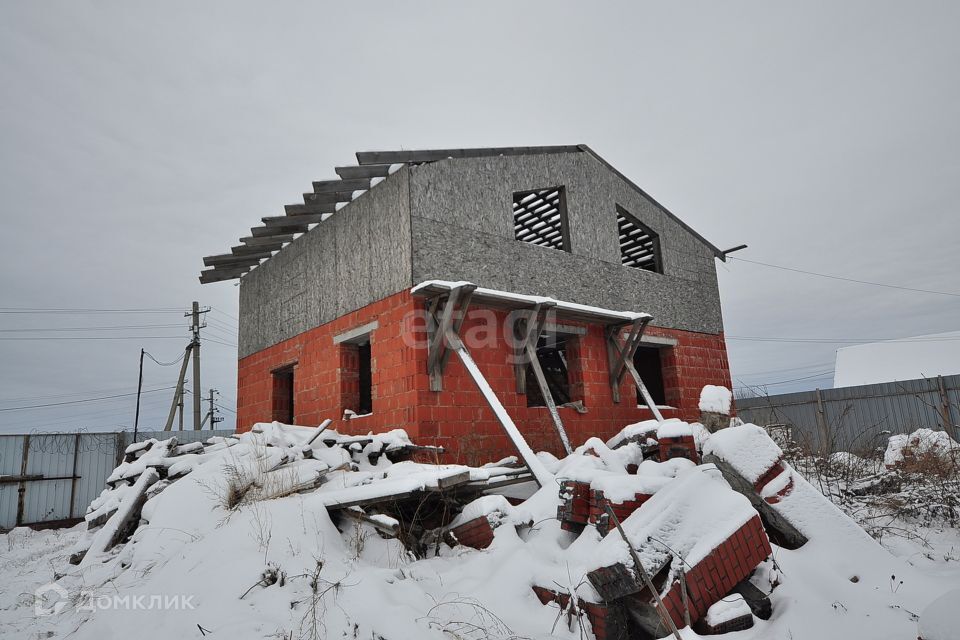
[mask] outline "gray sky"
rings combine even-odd
[[[194,298],[213,309],[205,343],[203,386],[223,390],[222,405],[235,406],[236,286],[197,284],[202,256],[224,251],[263,215],[277,215],[315,180],[327,178],[357,150],[587,143],[720,248],[749,243],[746,259],[862,280],[959,293],[956,202],[960,201],[959,6],[955,3],[657,3],[484,3],[479,10],[462,3],[161,3],[49,2],[0,4],[0,212],[0,308],[186,309]],[[769,387],[771,393],[830,385],[836,342],[791,342],[783,339],[870,340],[958,329],[960,298],[861,285],[733,261],[718,266],[734,377],[751,384],[806,378]],[[177,358],[187,340],[182,311],[150,313],[0,313],[0,431],[126,427],[133,422],[133,397],[15,411],[2,409],[134,392],[140,345],[163,361]],[[162,424],[170,391],[146,393],[141,425]],[[177,369],[147,362],[144,389],[172,386]],[[169,336],[120,340],[25,340],[47,337]],[[91,326],[142,328],[71,331]]]

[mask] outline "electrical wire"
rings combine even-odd
[[[795,343],[812,343],[835,344],[851,343],[852,344],[877,342],[918,343],[928,342],[932,343],[960,341],[960,336],[947,338],[926,338],[922,337],[910,338],[820,338],[786,337],[739,336],[738,336],[725,336],[726,339],[744,341]]]
[[[185,349],[178,358],[172,361],[168,362],[161,362],[158,360],[151,354],[147,351],[144,351],[144,354],[149,357],[152,361],[161,366],[171,366],[176,364],[183,360],[187,352]]]
[[[180,313],[184,310],[177,308],[161,308],[117,309],[93,308],[48,308],[26,307],[0,307],[0,314],[67,314],[106,313]]]
[[[955,297],[960,297],[960,293],[948,292],[895,285],[821,273],[791,267],[787,267],[733,256],[728,256],[728,260],[743,262],[808,275],[860,284],[900,290]]]
[[[10,337],[0,336],[0,341],[8,341],[65,340],[122,340],[135,339],[139,340],[158,339],[184,339],[184,336],[24,336]]]
[[[34,328],[0,329],[0,333],[18,333],[47,331],[54,332],[85,331],[107,331],[118,330],[141,329],[168,328],[182,328],[183,324],[152,324],[150,325],[122,325],[91,327],[58,327]]]
[[[14,407],[0,408],[0,412],[49,407],[92,402],[96,401],[137,395],[136,390],[135,392],[84,399],[51,403]],[[164,387],[160,388],[140,391],[144,394],[173,389],[176,387]]]
[[[823,378],[834,375],[834,371],[830,370],[807,376],[786,380],[767,383],[763,383],[752,385],[740,382],[746,387],[757,388],[780,385],[795,382],[820,378]]]

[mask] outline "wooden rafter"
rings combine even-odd
[[[442,375],[449,358],[448,332],[451,330],[458,335],[468,309],[473,292],[478,286],[471,284],[464,284],[450,290],[448,294],[442,298],[438,297],[430,302],[428,317],[428,372],[430,376],[430,386],[432,391],[442,391]]]
[[[358,178],[349,180],[336,180],[316,181],[312,183],[315,193],[325,193],[352,192],[358,190],[365,190],[370,188],[370,178]]]
[[[646,404],[658,421],[664,421],[662,416],[634,365],[633,360],[645,329],[651,318],[647,316],[633,321],[625,338],[622,342],[619,336],[623,329],[623,325],[612,325],[607,328],[606,335],[611,391],[615,402],[620,403],[620,386],[626,374],[630,374]]]
[[[257,264],[260,260],[271,257],[272,253],[268,251],[244,255],[225,254],[203,257],[204,266],[214,266],[218,267],[231,265],[236,266]]]
[[[526,393],[526,366],[530,366],[547,407],[562,445],[567,454],[571,454],[573,451],[537,353],[537,345],[542,334],[548,312],[556,304],[552,303],[538,303],[527,313],[521,328],[522,336],[515,352],[517,388],[518,393]]]
[[[263,237],[249,236],[240,238],[240,242],[249,246],[269,246],[274,245],[277,243],[286,243],[292,241],[295,235],[291,233],[285,233],[279,230],[275,230],[276,235]]]
[[[336,173],[344,180],[361,178],[368,178],[385,177],[389,175],[390,164],[383,164],[379,165],[349,166],[335,168]]]

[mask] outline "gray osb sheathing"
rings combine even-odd
[[[722,322],[713,250],[589,153],[575,153],[452,159],[403,168],[297,240],[240,280],[240,354],[241,358],[428,279],[467,280],[486,287],[543,296],[614,309],[651,312],[656,326],[711,333],[721,332]],[[512,193],[555,186],[565,187],[571,249],[569,253],[517,242],[513,232]],[[618,204],[660,235],[663,275],[621,266],[616,220]]]

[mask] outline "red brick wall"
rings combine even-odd
[[[412,317],[423,303],[404,291],[240,360],[238,374],[238,431],[271,418],[271,371],[295,362],[295,414],[299,424],[314,425],[329,417],[340,431],[361,433],[391,428],[403,428],[422,444],[439,444],[448,448],[447,461],[484,462],[514,453],[505,435],[458,358],[451,354],[443,380],[443,392],[429,391],[426,348],[414,348],[404,337],[423,325]],[[587,326],[587,334],[578,337],[569,353],[571,364],[570,382],[574,397],[581,397],[588,412],[582,415],[567,407],[559,410],[574,447],[594,435],[606,439],[628,424],[652,417],[648,409],[636,407],[634,383],[627,378],[621,387],[621,403],[614,404],[608,382],[608,369],[603,327]],[[677,409],[664,411],[665,416],[694,420],[699,419],[699,392],[705,384],[731,385],[723,336],[650,327],[646,333],[676,339],[678,344],[663,350],[662,361],[667,403]],[[507,314],[496,311],[497,331],[483,332],[484,322],[469,315],[461,330],[470,351],[499,398],[535,450],[561,451],[546,408],[526,406],[526,396],[517,393],[511,349],[501,329]],[[351,369],[341,378],[341,359],[348,356],[333,341],[333,336],[377,319],[379,326],[371,335],[373,394],[373,415],[342,423],[344,404],[354,397],[355,376]],[[470,334],[485,345],[472,348]]]

